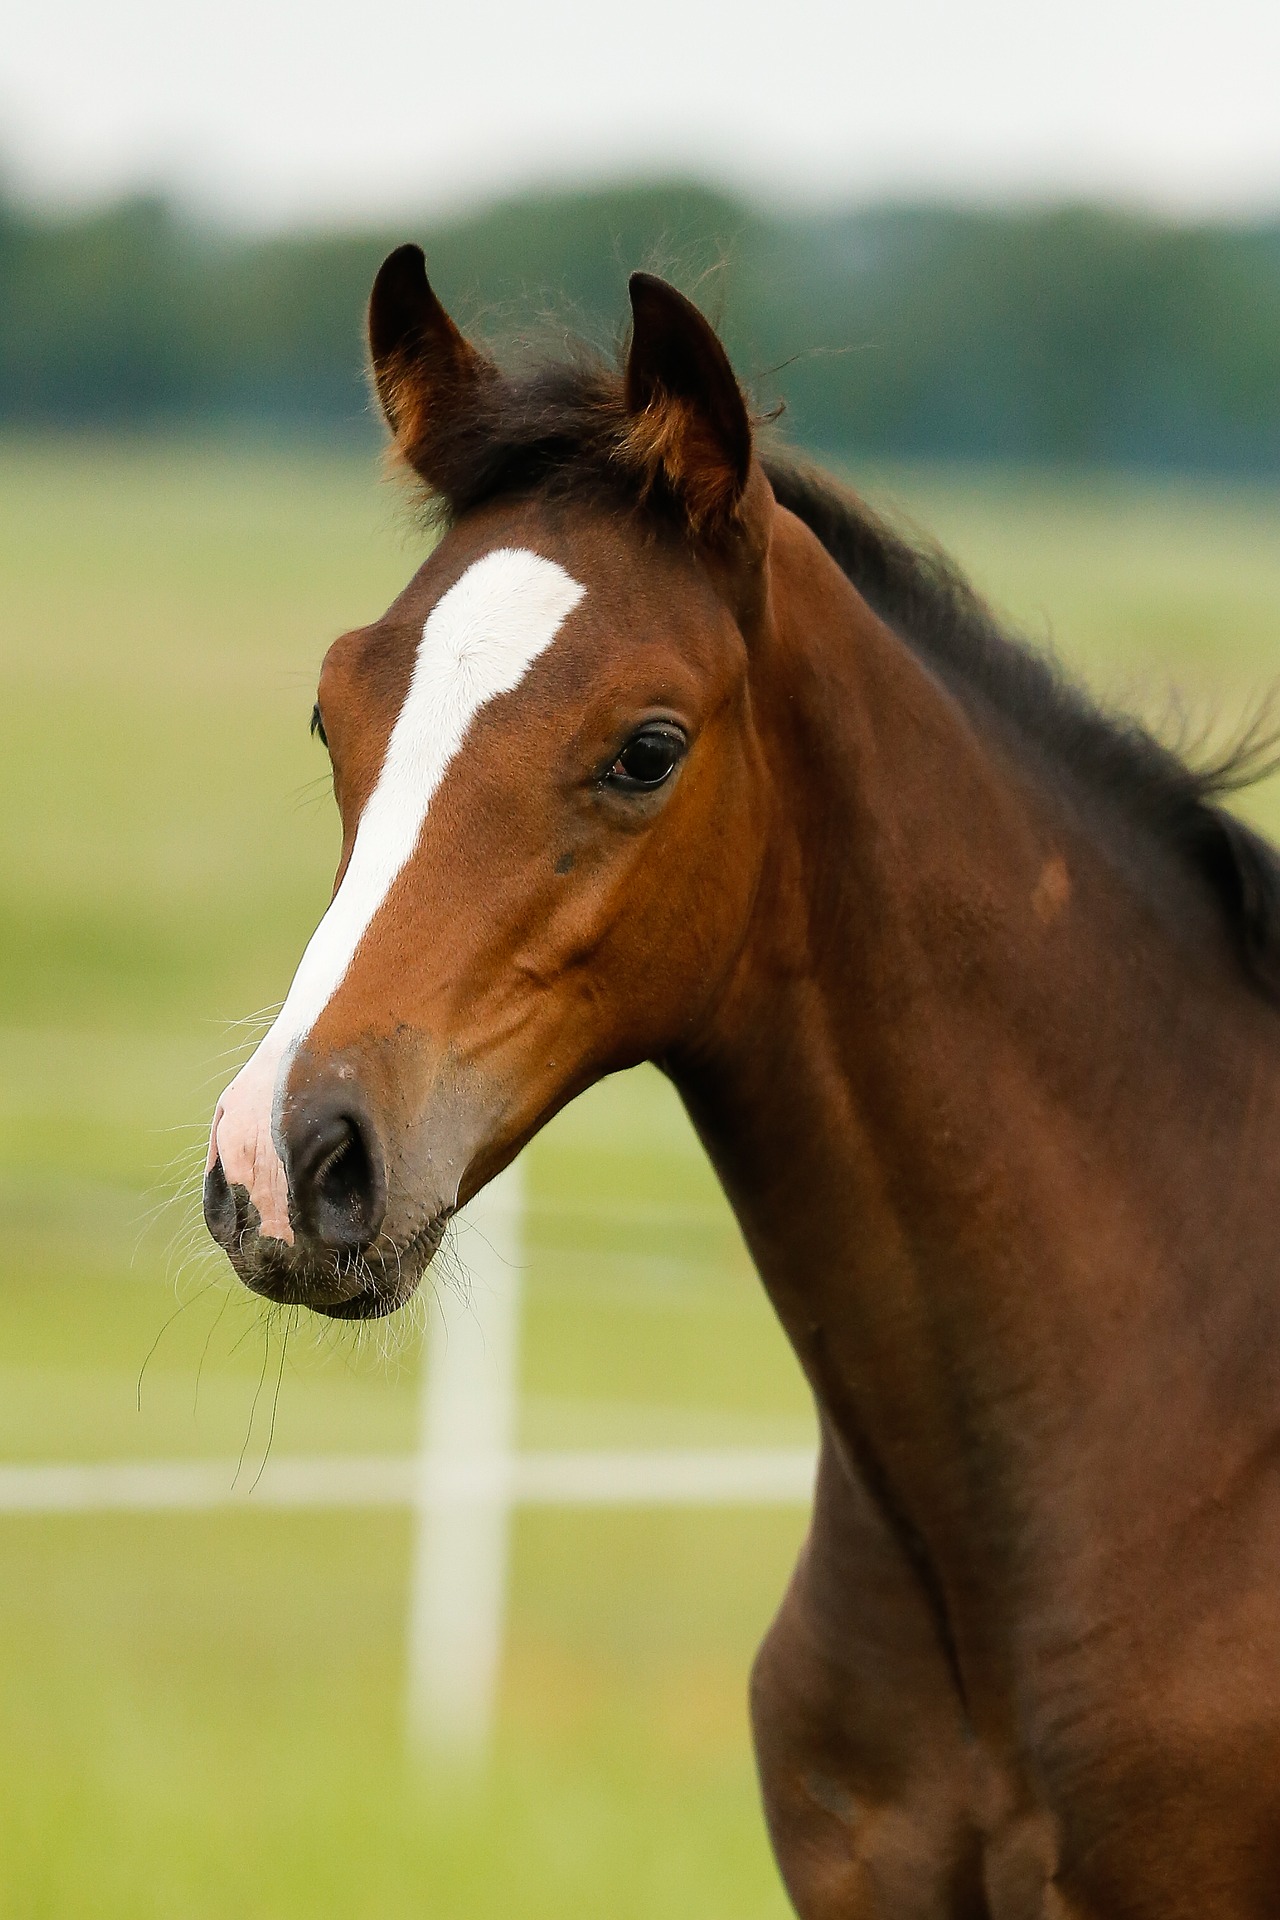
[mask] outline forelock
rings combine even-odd
[[[469,394],[467,405],[430,422],[430,484],[418,479],[427,516],[444,527],[495,501],[535,499],[607,509],[669,534],[705,532],[678,472],[669,465],[663,434],[646,428],[626,406],[621,366],[582,342],[569,342],[559,357],[536,360],[513,372],[494,372]]]

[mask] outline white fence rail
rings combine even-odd
[[[810,1448],[760,1449],[738,1448],[527,1452],[503,1460],[475,1461],[427,1477],[414,1456],[312,1456],[272,1459],[252,1490],[243,1476],[235,1486],[236,1460],[0,1466],[0,1515],[163,1513],[209,1510],[321,1510],[448,1505],[498,1497],[511,1507],[769,1506],[803,1504],[811,1495],[815,1458]]]

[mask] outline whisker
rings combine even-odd
[[[255,1316],[249,1323],[231,1347],[228,1357],[233,1358],[247,1339],[263,1322],[261,1318]]]
[[[250,1495],[255,1490],[260,1481],[270,1455],[273,1444],[290,1328],[287,1320],[282,1327],[280,1358],[272,1404],[268,1435],[261,1463],[249,1490]]]
[[[200,1392],[203,1373],[212,1342],[224,1316],[232,1296],[230,1288],[224,1288],[221,1303],[208,1330],[203,1344],[195,1378],[193,1404],[193,1421],[198,1422]]]
[[[192,1298],[181,1302],[162,1324],[145,1356],[138,1373],[136,1388],[136,1409],[140,1414],[142,1410],[142,1390],[144,1375],[165,1334],[177,1319],[206,1292],[213,1282],[209,1282],[200,1292]]]
[[[260,1320],[264,1336],[263,1362],[250,1410],[244,1439],[231,1485],[233,1490],[238,1482],[250,1442],[258,1406],[268,1369],[270,1349],[271,1317],[269,1313]]]

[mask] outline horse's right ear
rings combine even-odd
[[[384,259],[373,284],[368,311],[368,335],[371,364],[378,397],[400,453],[430,486],[438,483],[432,460],[432,436],[446,430],[494,371],[492,364],[466,340],[444,309],[428,282],[422,248],[408,243]]]

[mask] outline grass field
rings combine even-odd
[[[381,610],[423,548],[366,461],[320,451],[8,445],[0,463],[0,1459],[237,1457],[256,1469],[274,1416],[277,1451],[399,1451],[414,1444],[419,1356],[413,1327],[365,1335],[272,1323],[199,1251],[179,1189],[197,1162],[212,1100],[256,1028],[235,1024],[278,999],[327,893],[335,840],[320,751],[306,734],[315,666],[330,635]],[[743,1679],[804,1527],[801,1514],[527,1515],[518,1525],[499,1752],[483,1786],[419,1778],[402,1762],[399,1718],[408,1521],[395,1516],[0,1517],[0,1914],[19,1920],[375,1920],[608,1915],[611,1920],[776,1920],[786,1912],[760,1828],[747,1747]],[[533,1445],[795,1440],[810,1434],[806,1400],[715,1189],[664,1083],[642,1072],[588,1095],[531,1148],[532,1236],[523,1365],[523,1437]],[[955,548],[999,601],[1105,686],[1158,713],[1175,684],[1195,715],[1238,713],[1280,662],[1280,498],[1273,494],[897,473],[874,484]],[[1262,822],[1280,824],[1274,791],[1249,798]]]

